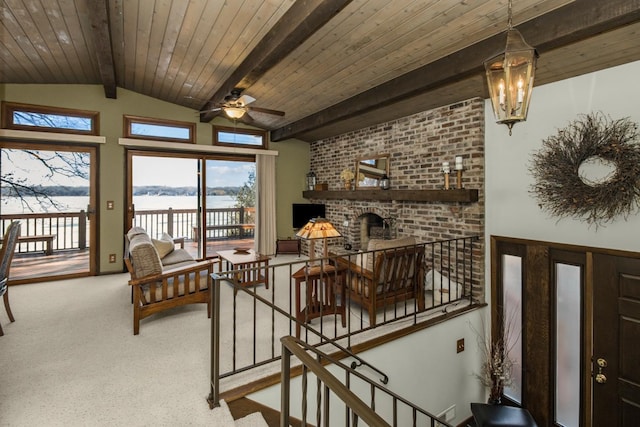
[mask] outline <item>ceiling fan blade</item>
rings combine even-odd
[[[282,116],[286,115],[285,114],[285,112],[281,111],[257,107],[247,107],[248,110],[268,114]]]
[[[256,99],[248,95],[241,95],[237,100],[238,103],[245,106],[255,101]]]
[[[255,121],[253,117],[247,112],[245,112],[245,113],[240,120],[241,121],[246,124],[253,124]]]
[[[222,108],[220,107],[214,107],[216,108],[207,109],[198,111],[198,114],[205,113],[214,112],[219,111],[217,112],[221,111]]]
[[[221,108],[215,108],[211,109],[208,109],[196,112],[199,117],[202,117],[202,115],[210,114],[210,118],[212,119],[216,117],[221,115],[223,113]]]

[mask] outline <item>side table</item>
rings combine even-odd
[[[264,255],[256,254],[252,249],[246,252],[240,252],[233,250],[225,250],[217,252],[220,258],[219,265],[220,271],[223,271],[223,260],[227,263],[227,271],[232,270],[238,270],[235,279],[244,287],[248,287],[265,283],[266,290],[269,288],[269,274],[268,270],[270,257]],[[237,289],[234,289],[234,294],[237,293]]]
[[[345,309],[345,299],[344,274],[347,270],[346,266],[341,265],[336,266],[327,264],[320,266],[303,267],[291,275],[295,281],[295,290],[296,306],[295,310],[296,324],[296,337],[300,338],[301,323],[310,321],[311,319],[332,314],[340,314],[343,328],[346,326]],[[302,308],[301,297],[303,282],[305,285],[306,295],[305,299],[306,305]],[[340,305],[337,305],[335,291],[336,286],[341,296]]]

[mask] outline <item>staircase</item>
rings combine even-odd
[[[212,412],[213,418],[213,425],[221,427],[269,427],[263,416],[260,412],[254,412],[239,419],[235,420],[228,406],[225,401],[221,400],[220,403],[220,407],[214,408]]]

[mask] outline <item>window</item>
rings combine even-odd
[[[132,116],[124,115],[124,136],[128,138],[147,139],[152,139],[172,142],[195,143],[195,123]]]
[[[99,112],[36,105],[2,102],[2,127],[8,129],[53,132],[78,134],[95,135],[99,135]]]
[[[262,148],[267,148],[266,139],[267,141],[267,135],[265,131],[248,129],[240,129],[214,126],[213,141],[214,145],[239,147]]]
[[[504,389],[504,394],[518,404],[522,403],[522,346],[520,340],[522,333],[522,313],[523,257],[514,255],[503,254],[501,262],[502,264],[502,287],[503,293],[502,304],[503,310],[502,317],[505,324],[500,326],[509,330],[509,340],[505,343],[510,350],[509,356],[513,362],[512,384]]]
[[[581,351],[582,293],[582,270],[580,266],[556,262],[555,267],[555,372],[555,420],[558,425],[567,426],[580,426],[580,396],[581,374]]]

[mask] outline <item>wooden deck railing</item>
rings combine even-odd
[[[21,221],[21,236],[41,236],[54,235],[51,250],[71,250],[78,249],[82,250],[88,248],[89,224],[85,210],[79,212],[8,214],[0,216],[0,228],[3,233],[12,221]],[[151,236],[158,237],[165,232],[175,237],[184,237],[188,239],[197,240],[199,235],[198,213],[197,209],[177,209],[170,208],[159,210],[140,210],[135,213],[135,225],[145,228]],[[230,239],[254,237],[255,208],[232,208],[207,209],[206,216],[206,235],[208,240],[217,239]],[[19,242],[17,249],[18,253],[46,251],[48,247],[46,240],[35,239]]]
[[[21,236],[35,236],[54,235],[55,237],[52,243],[52,250],[59,250],[86,249],[88,246],[88,222],[86,212],[82,210],[78,212],[54,213],[10,214],[0,215],[0,226],[3,233],[12,221],[21,221]],[[18,242],[17,253],[41,251],[46,251],[47,247],[45,241],[34,241]]]
[[[198,209],[175,209],[171,208],[160,210],[136,210],[134,222],[136,226],[143,227],[152,237],[158,237],[165,232],[174,237],[183,237],[193,240],[198,240],[200,227],[206,229],[206,239],[223,239],[253,237],[255,220],[255,207],[239,207],[237,208],[227,208],[207,209],[206,213],[205,226],[200,226],[198,219]]]

